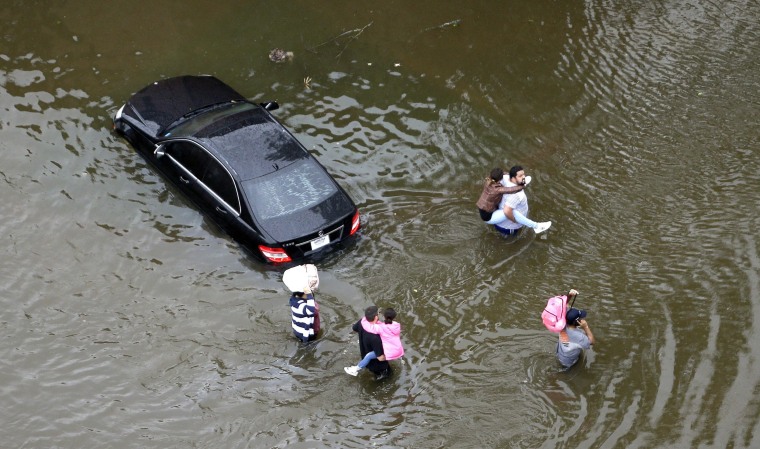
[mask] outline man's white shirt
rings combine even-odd
[[[523,190],[519,191],[519,192],[511,194],[504,194],[499,204],[499,209],[503,209],[507,205],[521,213],[527,217],[528,215],[528,202],[527,197]],[[520,223],[514,222],[507,218],[507,219],[495,225],[504,229],[515,230],[524,226]],[[517,185],[507,180],[509,179],[505,176],[500,183],[506,187],[512,187]]]

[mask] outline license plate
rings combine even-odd
[[[311,250],[315,250],[324,246],[328,245],[330,242],[328,234],[318,238],[311,241]]]

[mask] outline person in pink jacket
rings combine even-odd
[[[366,332],[372,333],[380,335],[382,342],[384,355],[386,361],[397,359],[403,356],[404,352],[400,337],[401,327],[399,323],[394,321],[396,314],[395,309],[388,308],[383,311],[385,322],[381,324],[376,317],[374,322],[369,322],[366,318],[362,318],[361,325]],[[367,366],[370,361],[378,357],[374,351],[369,351],[366,355],[356,366],[344,367],[345,372],[353,376],[357,376],[360,370]]]

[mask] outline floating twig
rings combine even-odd
[[[333,42],[337,41],[342,38],[346,36],[351,36],[336,57],[336,59],[340,57],[345,50],[352,41],[356,40],[363,31],[375,22],[371,22],[361,28],[358,28],[344,32],[326,41],[307,49],[309,51],[316,53],[316,49]]]
[[[367,28],[373,24],[373,22],[370,22],[370,23],[366,25],[357,32],[357,33],[352,36],[340,52],[336,55],[336,59],[338,59],[346,49],[351,42],[357,39],[362,32]]]
[[[429,27],[424,29],[423,30],[419,32],[422,33],[433,30],[439,29],[443,29],[449,27],[454,27],[458,26],[461,22],[463,20],[459,19],[455,19],[457,20],[450,21],[436,26]]]
[[[332,38],[313,47],[309,48],[307,48],[308,51],[312,51],[313,52],[318,48],[327,44],[335,41],[348,34],[353,33],[358,31],[360,29],[354,29],[356,30],[352,30],[344,32],[339,35]]]
[[[439,25],[426,28],[420,31],[409,39],[408,42],[410,42],[420,35],[427,32],[437,30],[442,30],[446,28],[455,27],[459,25],[462,21],[462,19],[456,19]]]

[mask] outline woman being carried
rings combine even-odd
[[[524,175],[523,167],[515,166],[510,171],[508,179],[502,168],[494,168],[491,172],[490,177],[486,179],[483,191],[477,204],[482,220],[488,224],[494,224],[497,230],[506,235],[515,235],[521,226],[532,228],[536,234],[543,232],[551,226],[551,222],[538,223],[527,218],[527,198],[522,190],[530,183],[532,177]],[[509,199],[517,204],[523,204],[523,212],[506,200]],[[512,170],[518,169],[519,176],[513,175]],[[517,226],[511,225],[503,226],[507,223],[517,223]],[[504,228],[509,228],[506,233]],[[504,208],[499,208],[500,204]]]
[[[504,177],[504,170],[500,168],[495,168],[491,170],[490,175],[485,181],[482,193],[476,204],[480,214],[481,219],[487,224],[494,224],[499,223],[507,219],[503,210],[497,208],[504,194],[509,194],[516,193],[524,189],[529,183],[531,178],[527,176],[524,184],[515,186],[505,187],[501,182]],[[526,218],[518,212],[514,215],[518,221]]]
[[[399,323],[393,321],[397,315],[393,308],[388,308],[383,311],[385,323],[380,323],[376,317],[374,322],[369,322],[366,318],[362,318],[361,323],[364,331],[379,335],[382,341],[384,355],[386,361],[397,359],[403,356],[404,352],[400,337],[401,327]],[[377,358],[377,356],[374,351],[370,351],[365,356],[356,366],[344,367],[345,372],[353,376],[357,376],[360,370],[367,366],[371,360]]]

